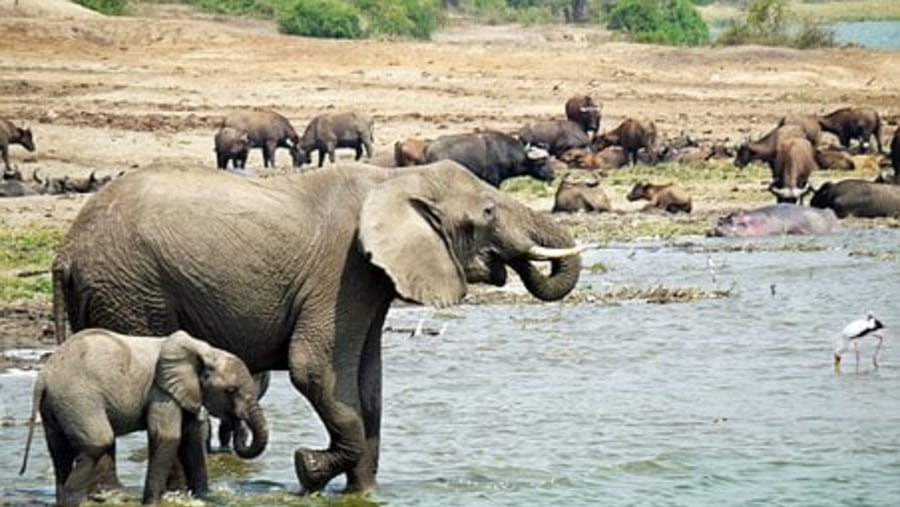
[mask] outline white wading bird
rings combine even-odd
[[[878,368],[877,358],[883,343],[883,336],[877,332],[885,327],[882,322],[869,313],[865,319],[858,319],[853,321],[846,325],[836,346],[834,354],[834,364],[837,369],[840,366],[843,353],[851,346],[854,350],[856,358],[856,366],[858,369],[860,355],[859,340],[864,337],[869,336],[876,338],[878,342],[872,359],[874,367]]]

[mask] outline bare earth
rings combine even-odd
[[[845,105],[875,106],[888,121],[886,140],[900,117],[900,52],[838,49],[804,51],[757,47],[683,49],[612,42],[609,33],[599,29],[568,27],[480,26],[458,22],[426,42],[317,40],[279,35],[271,23],[198,14],[176,7],[145,7],[140,17],[106,18],[60,0],[0,0],[0,116],[32,126],[38,150],[31,154],[14,145],[10,159],[27,175],[39,168],[42,174],[80,176],[134,170],[159,164],[215,166],[211,140],[221,116],[234,108],[267,107],[285,114],[300,132],[312,115],[355,108],[376,118],[376,162],[389,163],[393,141],[410,136],[430,137],[480,128],[511,130],[533,119],[561,116],[564,100],[575,93],[589,93],[604,102],[603,123],[609,129],[627,116],[652,119],[662,132],[673,134],[684,131],[698,137],[739,139],[765,132],[785,113],[825,112]],[[10,225],[65,224],[72,220],[87,197],[36,197],[0,200],[0,219]],[[37,345],[45,327],[46,307],[0,311],[0,350],[13,345]],[[696,212],[712,214],[742,204],[724,199],[694,200]],[[614,208],[633,211],[641,206],[611,194]],[[250,165],[261,166],[259,150],[251,153]],[[277,156],[286,171],[289,157],[285,151]],[[550,209],[547,199],[531,203]]]

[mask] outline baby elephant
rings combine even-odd
[[[637,183],[626,198],[630,201],[634,201],[642,199],[650,201],[643,209],[646,211],[656,208],[664,210],[671,213],[681,212],[690,213],[692,209],[692,204],[690,195],[682,189],[672,184],[660,185],[656,185],[649,183]]]
[[[21,473],[25,472],[36,414],[39,410],[55,473],[57,502],[60,506],[77,506],[94,487],[99,472],[98,461],[112,453],[116,436],[147,429],[149,439],[149,457],[143,499],[144,504],[158,504],[166,486],[167,477],[174,465],[181,465],[189,490],[198,495],[208,491],[204,454],[204,441],[199,414],[202,406],[212,414],[229,421],[246,423],[253,435],[248,445],[243,429],[235,440],[235,451],[243,458],[255,458],[265,449],[268,438],[267,424],[257,400],[256,384],[244,363],[231,353],[215,348],[180,331],[164,338],[126,336],[99,329],[86,329],[76,334],[59,346],[35,380],[31,421]]]
[[[567,180],[570,174],[566,174],[558,187],[552,212],[606,212],[611,210],[610,201],[596,179],[584,182],[575,182]]]

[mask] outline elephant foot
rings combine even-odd
[[[95,469],[96,475],[96,479],[94,485],[91,489],[91,493],[98,493],[107,491],[124,489],[123,485],[117,477],[115,462],[111,457],[104,455],[98,461]]]
[[[356,494],[367,495],[375,492],[377,488],[377,484],[374,478],[369,479],[349,479],[344,491],[345,494]]]
[[[299,481],[304,489],[304,494],[310,494],[322,490],[327,484],[336,474],[332,473],[333,465],[332,466],[333,458],[330,452],[313,450],[305,448],[298,448],[295,452],[294,462],[295,464],[295,471]]]

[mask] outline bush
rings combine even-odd
[[[636,41],[676,45],[701,45],[709,42],[709,30],[690,0],[622,0],[610,11],[607,24],[609,28],[630,32]]]
[[[187,3],[207,11],[226,14],[249,15],[255,15],[265,17],[274,17],[276,13],[276,7],[273,3],[262,0],[183,0]]]
[[[126,5],[126,0],[74,0],[74,2],[94,11],[107,15],[120,15],[124,14]]]
[[[748,5],[745,20],[732,20],[716,42],[722,45],[734,45],[753,44],[794,47],[800,49],[835,46],[834,33],[818,21],[806,18],[800,19],[789,10],[786,0],[754,0]]]
[[[368,31],[379,34],[413,37],[423,39],[428,39],[439,22],[441,15],[441,8],[438,0],[357,0],[356,4],[366,20]]]
[[[359,12],[352,6],[340,0],[294,0],[285,6],[277,16],[277,22],[281,31],[288,34],[328,38],[360,38],[364,35],[360,23]]]

